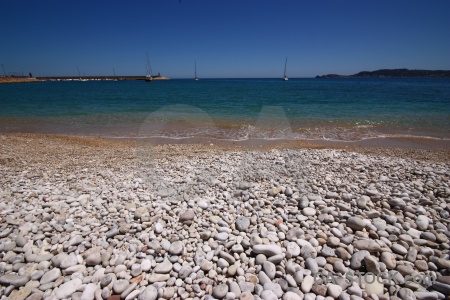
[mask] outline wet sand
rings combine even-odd
[[[380,138],[349,142],[317,140],[247,140],[239,141],[219,140],[203,138],[183,139],[157,138],[152,139],[102,138],[38,134],[21,134],[16,133],[0,135],[0,156],[3,161],[7,157],[12,156],[18,159],[43,159],[53,161],[57,158],[61,164],[65,158],[72,160],[76,157],[85,157],[94,156],[107,162],[111,160],[124,159],[134,160],[138,147],[153,145],[153,152],[168,156],[175,155],[186,155],[194,151],[209,151],[217,153],[224,151],[256,150],[267,151],[273,149],[337,149],[371,155],[403,158],[434,162],[450,163],[450,141],[424,138]]]

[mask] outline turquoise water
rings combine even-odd
[[[141,81],[125,81],[49,82],[0,85],[0,132],[32,132],[113,137],[133,137],[164,136],[178,138],[197,136],[228,139],[267,138],[284,138],[293,139],[314,138],[336,140],[358,140],[366,138],[384,136],[424,136],[442,138],[450,138],[450,79],[403,79],[385,78],[381,79],[291,79],[286,82],[276,79],[239,79],[181,80],[159,81],[148,83]]]

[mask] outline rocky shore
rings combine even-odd
[[[449,299],[450,291],[450,217],[450,168],[447,160],[436,159],[431,152],[428,160],[396,154],[396,149],[384,149],[382,155],[371,149],[369,154],[339,149],[228,148],[211,145],[141,145],[75,138],[10,135],[1,135],[0,144],[0,299],[228,299],[342,300],[377,299]]]

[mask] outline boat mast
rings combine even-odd
[[[287,58],[286,56],[284,71],[284,75],[283,80],[286,80],[284,81],[288,80],[288,78],[286,74],[287,62]]]
[[[78,65],[77,64],[77,69],[79,77],[80,81],[81,79],[81,77]]]
[[[153,80],[152,73],[152,71],[150,61],[148,56],[148,52],[146,50],[146,65],[147,71],[146,80],[149,81]]]
[[[195,75],[194,80],[198,81],[196,80],[198,80],[197,74],[196,61],[195,62]]]

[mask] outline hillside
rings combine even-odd
[[[403,78],[407,77],[428,78],[450,78],[450,70],[420,70],[398,69],[381,69],[374,71],[363,71],[356,74],[351,75],[347,75],[329,74],[320,76],[316,76],[316,78],[364,78],[368,77],[372,78],[393,77],[399,77]]]

